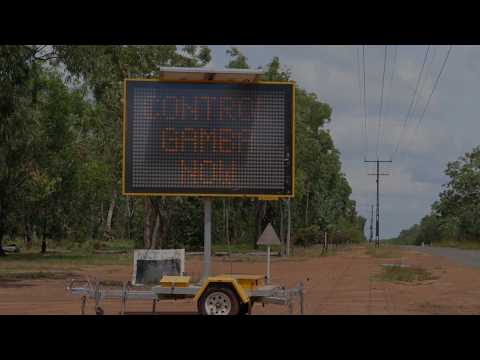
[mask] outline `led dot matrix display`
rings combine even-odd
[[[223,83],[198,83],[125,80],[124,161],[124,194],[216,195],[220,196],[237,195],[254,196],[258,195],[291,196],[293,171],[293,113],[294,85],[290,83],[255,83],[251,84]]]

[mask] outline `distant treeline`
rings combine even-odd
[[[126,197],[121,194],[121,169],[123,93],[123,79],[128,78],[158,78],[160,66],[202,67],[211,61],[210,49],[205,46],[55,46],[0,46],[0,241],[24,239],[27,248],[35,239],[42,242],[42,251],[46,250],[48,241],[77,244],[87,241],[107,241],[111,239],[129,239],[135,247],[150,248],[184,247],[199,250],[203,243],[202,203],[195,198],[153,197]],[[366,221],[357,214],[355,202],[350,199],[351,189],[341,169],[340,155],[324,125],[331,121],[332,109],[313,94],[297,87],[296,106],[296,197],[291,203],[293,243],[303,245],[319,242],[327,231],[332,242],[364,241],[363,228]],[[269,202],[252,199],[218,199],[213,202],[214,243],[254,244],[264,227],[271,221],[284,240],[286,236],[286,201]],[[281,65],[277,57],[265,66],[265,80],[287,81],[291,79],[290,71]],[[233,68],[248,68],[247,58],[235,47],[227,51],[231,61],[226,66]]]
[[[456,245],[478,243],[480,246],[480,145],[456,161],[448,163],[445,173],[451,180],[443,186],[443,190],[439,195],[439,200],[432,205],[431,213],[424,217],[419,224],[415,224],[410,228],[401,232],[398,238],[394,239],[393,243],[421,245],[420,244],[440,243]]]

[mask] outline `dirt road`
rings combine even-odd
[[[299,281],[303,281],[306,287],[305,302],[305,314],[311,314],[456,314],[480,314],[480,269],[454,263],[443,257],[433,256],[425,252],[414,249],[395,248],[395,257],[381,258],[368,254],[365,247],[359,246],[347,250],[339,251],[334,255],[326,257],[308,257],[292,259],[275,259],[272,264],[272,282],[294,287]],[[80,300],[64,291],[64,280],[24,280],[12,282],[0,282],[0,314],[80,314]],[[432,273],[437,279],[414,283],[403,283],[381,282],[371,278],[383,270],[382,264],[403,264],[423,267]],[[265,273],[265,259],[258,259],[252,262],[240,261],[230,263],[221,258],[214,258],[212,273]],[[85,266],[78,273],[83,276],[89,275],[108,280],[130,280],[132,270],[130,266]],[[192,301],[163,301],[157,305],[157,311],[195,311]],[[288,314],[288,308],[276,305],[263,306],[256,304],[252,313],[260,315],[271,314]],[[202,257],[188,257],[187,262],[187,271],[199,275],[202,268]],[[151,302],[129,302],[127,311],[147,311],[151,309]],[[120,307],[119,301],[109,301],[104,304],[105,314],[118,314]],[[87,313],[93,314],[93,302],[87,303]]]

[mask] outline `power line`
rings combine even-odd
[[[416,127],[415,130],[414,137],[417,132],[418,134],[418,130],[423,119],[432,97],[436,89],[437,85],[446,65],[448,58],[452,49],[452,48],[451,44],[446,54],[440,70],[438,74],[434,84],[431,92],[429,96],[426,104],[423,110]]]
[[[391,100],[391,96],[390,94],[393,88],[393,81],[396,70],[395,72],[397,61],[397,54],[398,46],[396,45],[395,44],[394,49],[393,58],[391,66],[392,69],[389,83],[388,92],[387,92],[389,101],[386,102],[386,113],[389,114],[390,112],[391,103],[390,98]],[[381,143],[383,143],[384,133],[384,129],[382,129],[381,138]]]
[[[356,47],[356,59],[358,83],[359,88],[360,100],[360,107],[362,107],[363,103],[363,92],[361,76],[360,54],[360,50],[359,47]],[[367,134],[366,121],[366,116],[363,122],[362,120],[362,139],[364,142],[364,158],[366,158],[368,149],[367,148],[367,144],[365,140]]]
[[[364,117],[365,129],[368,129],[367,128],[367,112],[366,99],[367,95],[366,86],[366,71],[365,67],[366,51],[366,47],[367,46],[363,45],[363,99]],[[365,159],[368,155],[368,132],[367,130],[365,131],[366,147],[366,152]]]
[[[428,88],[428,86],[424,86],[430,84],[427,80],[431,72],[432,78],[432,79],[431,83],[433,87],[434,78],[434,74],[431,70],[433,67],[436,55],[436,47],[433,47],[433,52],[431,58],[431,59],[426,65],[424,73],[425,73],[423,79],[420,83],[418,95],[415,102],[413,106],[411,117],[411,118],[415,118],[415,114],[416,112],[417,106],[420,102],[420,99],[423,99],[424,88]]]
[[[406,124],[412,113],[413,106],[415,101],[418,89],[420,82],[428,56],[429,50],[430,50],[430,46],[428,46],[426,50],[422,66],[418,76],[413,96],[406,116],[403,122],[401,132],[397,143],[395,147],[395,149],[391,156],[392,160],[394,156],[397,153],[399,146],[400,143],[405,131]]]
[[[436,78],[429,96],[424,108],[419,118],[419,120],[415,128],[415,130],[413,136],[409,138],[409,140],[407,144],[407,148],[409,148],[412,142],[413,138],[415,138],[418,133],[419,128],[432,97],[438,84],[440,78],[443,72],[450,53],[452,48],[452,46],[450,46],[446,54],[444,59],[440,70]]]
[[[379,115],[378,127],[377,136],[376,152],[377,158],[378,160],[378,150],[380,137],[381,129],[382,112],[383,108],[383,100],[385,76],[386,69],[387,55],[388,46],[386,45],[385,44],[384,63],[382,79],[381,94],[380,102]]]
[[[388,92],[389,96],[393,86],[393,82],[397,60],[397,54],[398,46],[394,46],[394,51],[392,61],[392,66],[391,64],[392,69],[389,83]],[[387,114],[390,107],[390,101],[387,101],[386,106]]]

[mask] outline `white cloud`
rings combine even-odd
[[[436,46],[431,48],[430,57],[425,68],[424,79],[418,93],[418,101],[414,114],[407,122],[407,127],[391,170],[392,175],[382,179],[382,235],[395,236],[402,229],[413,224],[430,211],[430,206],[447,180],[444,172],[447,162],[452,161],[479,144],[480,123],[478,114],[480,74],[480,46],[454,46],[446,67],[420,128],[416,130],[419,115],[423,109],[447,50],[449,46]],[[358,201],[360,214],[369,218],[369,205],[375,200],[375,182],[372,176],[368,176],[363,163],[364,141],[362,132],[363,112],[360,101],[355,46],[238,46],[248,58],[252,67],[266,65],[275,55],[292,70],[293,77],[302,88],[316,93],[321,100],[330,104],[333,109],[332,122],[329,126],[335,144],[341,153],[342,170],[346,175],[352,188],[352,198]],[[398,139],[404,119],[410,104],[425,52],[426,46],[398,46],[396,70],[392,89],[389,85],[391,61],[387,67],[384,97],[383,136],[379,151],[381,158],[389,157]],[[384,48],[380,46],[367,46],[367,85],[369,156],[375,156],[380,95],[384,55]],[[227,60],[224,46],[212,46],[215,63],[221,67]],[[391,47],[389,55],[394,54]],[[433,53],[434,61],[430,64]]]

